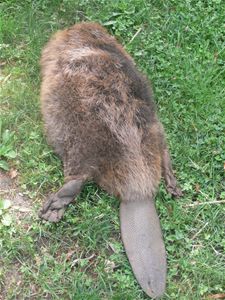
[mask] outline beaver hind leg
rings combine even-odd
[[[75,180],[71,180],[63,185],[60,189],[60,190],[55,193],[50,195],[45,203],[39,213],[39,217],[45,220],[52,222],[58,222],[63,216],[64,212],[66,208],[74,199],[80,192],[82,187],[84,183],[84,179],[73,179]]]
[[[180,197],[183,195],[182,190],[178,187],[177,182],[177,181],[173,172],[172,167],[169,151],[167,147],[164,148],[162,155],[162,175],[165,181],[166,187],[167,192],[173,196],[176,197]]]

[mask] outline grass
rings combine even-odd
[[[15,219],[8,227],[0,222],[0,299],[33,299],[133,299],[148,299],[136,283],[125,255],[119,232],[118,201],[110,197],[93,184],[87,185],[74,206],[70,206],[62,222],[56,225],[40,222],[37,217],[37,210],[46,194],[51,190],[56,190],[63,181],[61,163],[47,145],[43,134],[39,104],[39,90],[40,80],[38,63],[41,49],[53,32],[79,21],[97,21],[106,26],[123,44],[132,55],[140,69],[146,73],[152,81],[160,118],[165,127],[176,173],[185,195],[178,201],[170,199],[162,184],[156,198],[168,254],[168,275],[167,292],[163,299],[206,299],[208,295],[224,293],[224,269],[223,256],[225,243],[223,230],[224,214],[223,204],[206,204],[213,201],[225,200],[224,168],[225,156],[225,73],[224,18],[225,4],[219,0],[180,1],[176,0],[160,1],[129,0],[113,1],[100,0],[90,1],[54,0],[26,1],[4,0],[0,5],[1,124],[1,148],[1,160],[4,166],[17,170],[19,189],[29,197],[35,212],[19,222]],[[6,131],[10,138],[5,141]]]

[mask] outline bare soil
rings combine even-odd
[[[18,221],[23,219],[32,212],[32,204],[29,198],[20,191],[17,182],[16,178],[11,178],[10,176],[10,172],[7,173],[0,171],[0,198],[1,198],[5,200],[10,200],[11,204],[10,211],[11,214],[12,212],[13,217],[17,219]]]

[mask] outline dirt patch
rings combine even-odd
[[[25,226],[24,219],[32,214],[32,204],[30,199],[21,192],[17,183],[17,175],[14,170],[14,172],[4,172],[0,171],[0,198],[10,201],[11,205],[7,211],[11,214],[13,219],[17,224],[21,224],[21,226]],[[12,293],[16,293],[17,289],[20,290],[23,283],[23,279],[21,274],[19,271],[21,265],[17,262],[8,266],[4,271],[4,264],[0,259],[0,269],[2,269],[4,273],[4,283],[0,283],[0,300],[6,299]],[[16,299],[23,299],[18,296]]]
[[[18,270],[19,270],[19,264],[17,263],[14,264],[9,266],[7,269],[5,276],[5,278],[7,278],[4,283],[4,287],[2,287],[2,289],[0,293],[0,300],[8,299],[7,298],[7,294],[9,294],[17,289],[21,285],[22,281],[22,276]]]
[[[9,173],[5,173],[1,171],[0,172],[0,198],[4,199],[5,200],[9,200],[11,203],[10,211],[16,220],[21,220],[28,215],[32,214],[32,204],[29,198],[26,196],[20,191],[15,178],[11,178]]]

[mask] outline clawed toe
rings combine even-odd
[[[167,191],[174,197],[178,198],[182,196],[183,194],[182,190],[178,187],[176,186],[169,186],[168,188],[167,186]]]
[[[47,221],[54,222],[58,222],[62,217],[64,213],[65,209],[63,203],[60,203],[60,199],[55,194],[51,194],[48,199],[44,204],[38,215],[39,215],[39,217]]]
[[[48,210],[48,211],[44,213],[43,214],[41,210],[39,213],[39,217],[47,221],[54,222],[54,223],[59,222],[62,217],[64,213],[64,209],[59,209],[61,210]]]
[[[54,194],[50,194],[47,200],[44,204],[42,208],[39,213],[39,217],[45,220],[52,222],[58,222],[63,216],[64,212],[66,208],[70,203],[74,201],[75,196],[79,193],[83,184],[84,180],[79,179],[78,181],[74,179],[64,184],[62,188],[57,192]]]

